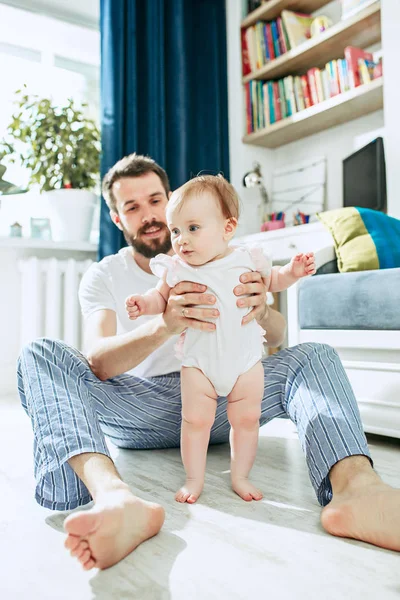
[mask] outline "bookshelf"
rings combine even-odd
[[[242,78],[243,85],[253,81],[269,81],[291,76],[304,75],[309,69],[322,68],[330,61],[343,57],[345,46],[353,46],[364,48],[369,47],[381,40],[381,2],[378,0],[351,16],[330,27],[318,37],[310,39]],[[271,148],[276,148],[376,111],[383,107],[383,77],[349,90],[297,112],[291,116],[280,120],[264,128],[243,136],[242,143]],[[312,13],[329,2],[322,0],[268,0],[244,19],[241,24],[241,29],[246,28],[261,20],[266,21],[276,19],[284,9]]]
[[[242,142],[269,148],[275,148],[294,141],[381,109],[383,105],[383,78],[379,78],[368,84],[363,85],[324,101],[299,112],[292,116],[274,123],[266,128],[244,136]]]
[[[282,10],[286,9],[306,13],[313,13],[333,0],[268,0],[244,19],[241,24],[241,28],[246,28],[260,20],[266,21],[273,20],[281,14]]]
[[[322,67],[328,62],[343,54],[343,49],[349,45],[363,48],[373,45],[381,40],[381,28],[380,24],[381,10],[380,1],[369,6],[352,17],[333,25],[317,38],[313,38],[291,50],[254,72],[243,78],[243,83],[253,80],[272,79],[283,77],[290,74],[303,74],[310,66],[317,67]]]

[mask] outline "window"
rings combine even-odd
[[[37,14],[0,4],[0,65],[1,83],[0,106],[0,137],[2,137],[13,113],[13,103],[15,91],[26,84],[29,93],[51,97],[58,104],[63,105],[68,98],[72,98],[78,103],[87,102],[89,115],[99,123],[99,103],[100,35],[98,31]],[[30,174],[19,165],[7,164],[5,159],[4,163],[7,167],[6,179],[20,186],[26,186]]]

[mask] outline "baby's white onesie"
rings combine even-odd
[[[236,306],[237,299],[232,290],[240,283],[239,278],[245,272],[258,271],[265,277],[270,277],[272,261],[261,247],[236,247],[230,254],[222,258],[197,267],[185,263],[179,256],[160,254],[150,261],[150,268],[155,275],[162,278],[166,270],[166,282],[171,287],[184,280],[207,285],[207,292],[216,296],[216,303],[212,306],[219,310],[219,316],[216,320],[216,331],[206,332],[190,328],[185,331],[178,343],[183,366],[199,368],[211,382],[219,396],[227,396],[232,390],[239,376],[251,369],[262,357],[263,351],[264,331],[254,319],[247,325],[241,325],[242,318],[249,312],[250,308],[240,308]]]

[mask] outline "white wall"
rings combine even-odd
[[[378,111],[372,114],[338,126],[286,145],[276,149],[274,155],[274,163],[276,167],[300,161],[306,158],[323,156],[327,157],[327,172],[326,209],[340,208],[343,203],[342,180],[342,160],[354,151],[355,138],[370,131],[383,127],[383,111]]]
[[[100,0],[7,0],[1,0],[2,4],[7,4],[15,7],[60,19],[64,21],[69,22],[99,30],[100,6]]]
[[[242,186],[243,175],[252,169],[254,160],[260,162],[267,189],[270,185],[273,162],[273,152],[267,149],[243,144],[241,140],[244,133],[245,123],[245,116],[243,89],[242,85],[240,27],[242,16],[242,0],[226,0],[228,61],[228,88],[229,122],[230,168],[231,181],[240,196],[242,203],[242,213],[238,230],[238,235],[243,235],[253,233],[260,230],[260,224],[257,219],[257,207],[260,201],[258,189],[247,189]]]
[[[241,179],[246,169],[251,167],[252,160],[257,160],[261,163],[268,188],[271,183],[271,174],[273,169],[305,158],[327,156],[327,192],[326,209],[339,208],[342,204],[342,160],[354,151],[357,137],[381,128],[385,125],[385,136],[388,188],[388,213],[400,218],[400,170],[395,163],[400,145],[400,120],[398,106],[400,87],[400,80],[398,74],[398,44],[400,16],[400,2],[396,0],[382,0],[382,30],[384,57],[384,95],[385,109],[273,150],[243,144],[241,140],[244,128],[243,90],[241,80],[240,22],[242,18],[242,0],[226,0],[227,22],[228,54],[229,129],[230,141],[231,179],[245,203],[244,211],[245,221],[251,210],[251,204],[247,197],[250,191],[242,188]],[[335,23],[340,17],[340,3],[336,0],[319,10],[317,14],[327,14]]]
[[[400,86],[399,72],[400,4],[399,0],[381,0],[382,6],[382,37],[384,80],[384,105],[385,127],[385,144],[386,166],[388,193],[388,213],[395,217],[400,218],[400,170],[398,161],[400,146],[400,117],[399,108]]]

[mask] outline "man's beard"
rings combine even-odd
[[[132,236],[122,225],[123,234],[127,244],[144,257],[150,259],[161,253],[167,254],[172,248],[169,231],[164,223],[160,222],[154,222],[143,227],[137,232],[136,236]],[[149,229],[154,227],[158,227],[162,230],[165,230],[167,234],[164,240],[158,238],[152,239],[147,243],[141,240],[141,236]]]

